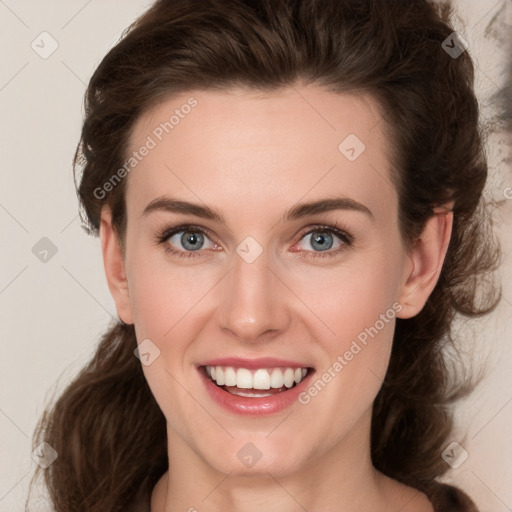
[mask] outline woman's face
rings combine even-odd
[[[414,314],[407,307],[414,261],[403,245],[398,226],[397,192],[392,184],[389,151],[392,144],[376,103],[371,98],[329,93],[317,87],[296,86],[264,94],[253,90],[195,91],[174,96],[143,115],[136,124],[130,140],[131,161],[126,190],[127,224],[124,259],[117,262],[113,245],[107,263],[120,280],[111,287],[121,319],[135,325],[145,377],[168,423],[169,450],[195,466],[235,474],[271,472],[276,477],[338,457],[352,458],[354,472],[369,461],[369,434],[372,405],[387,369],[396,317]],[[230,391],[213,383],[206,374],[205,366],[216,366],[216,379],[228,379]],[[309,369],[304,380],[292,388],[286,387],[305,373],[301,369]],[[108,232],[108,212],[102,228]]]

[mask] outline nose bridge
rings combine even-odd
[[[279,331],[285,328],[288,318],[284,302],[285,298],[281,294],[273,272],[268,268],[270,264],[267,251],[256,250],[260,253],[253,260],[255,248],[249,240],[248,245],[240,244],[233,259],[233,268],[226,277],[223,288],[220,309],[220,315],[221,327],[229,330],[239,338],[246,341],[254,340],[266,333]]]

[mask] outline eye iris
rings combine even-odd
[[[312,246],[315,247],[315,244],[319,244],[319,250],[327,250],[331,248],[333,244],[332,237],[333,236],[323,232],[314,232],[312,237]],[[326,239],[328,240],[326,243]],[[330,243],[329,241],[330,238]]]
[[[188,250],[197,250],[202,244],[203,240],[203,236],[200,234],[192,232],[184,232],[181,238],[181,242],[184,248]],[[192,244],[192,246],[187,246],[187,244]]]

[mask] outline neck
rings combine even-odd
[[[177,434],[168,428],[168,443],[169,471],[163,475],[153,490],[151,501],[151,512],[174,512],[178,510],[193,512],[218,512],[228,510],[240,512],[254,512],[263,510],[270,512],[294,512],[300,509],[333,512],[356,510],[385,510],[400,503],[404,504],[419,493],[384,476],[372,466],[370,452],[370,438],[371,410],[342,440],[326,452],[311,457],[302,463],[295,464],[292,471],[275,464],[275,470],[263,470],[246,475],[220,472],[207,463]]]

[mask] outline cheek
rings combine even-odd
[[[374,258],[329,269],[317,267],[306,269],[297,268],[297,273],[292,273],[286,278],[294,283],[293,290],[317,319],[318,328],[316,330],[320,339],[327,343],[329,352],[337,351],[345,347],[352,340],[359,339],[363,344],[370,330],[375,336],[375,329],[385,338],[391,337],[397,310],[401,307],[396,303],[399,288],[400,272],[396,265],[390,265],[382,258]]]
[[[193,311],[194,306],[198,304],[208,283],[207,276],[204,272],[198,272],[197,268],[180,266],[167,259],[162,251],[134,252],[130,263],[129,274],[130,302],[137,331],[146,337],[154,336],[158,339],[163,339],[183,317]]]
[[[375,257],[325,273],[325,269],[304,273],[297,292],[300,297],[308,297],[307,304],[317,319],[310,322],[309,327],[322,349],[322,357],[315,380],[299,401],[311,412],[310,417],[318,417],[325,421],[325,415],[329,416],[329,421],[342,427],[355,422],[371,405],[381,386],[388,367],[396,317],[402,306],[396,301],[400,274],[395,258],[394,265],[381,254],[379,258]]]

